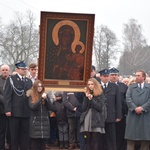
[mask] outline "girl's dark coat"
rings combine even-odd
[[[104,94],[102,94],[98,96],[95,96],[91,99],[93,100],[90,100],[86,97],[84,97],[83,104],[82,103],[82,108],[83,112],[80,118],[80,123],[82,124],[84,121],[85,117],[87,113],[90,108],[92,109],[92,122],[91,126],[94,128],[98,127],[103,128],[104,128],[105,124],[105,117],[104,112],[105,102],[105,98]]]
[[[29,97],[29,106],[31,109],[30,126],[30,137],[33,138],[49,138],[50,136],[50,132],[49,115],[49,110],[53,109],[52,108],[52,104],[49,98],[47,96],[47,99],[45,100],[42,98],[41,97],[39,101],[35,103],[31,103],[31,97]],[[45,104],[42,104],[43,100]]]

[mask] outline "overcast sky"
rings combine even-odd
[[[119,40],[121,40],[122,35],[123,25],[124,23],[128,23],[129,19],[133,18],[137,20],[139,24],[141,24],[143,28],[143,33],[147,40],[150,45],[150,0],[0,0],[0,16],[2,20],[2,22],[7,23],[12,19],[15,11],[23,12],[23,13],[27,11],[27,10],[31,10],[35,15],[37,20],[37,25],[41,24],[40,23],[40,12],[43,11],[65,12],[80,13],[88,13],[95,14],[95,26],[105,25],[114,32]]]

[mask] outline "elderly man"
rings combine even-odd
[[[5,114],[4,107],[4,102],[5,100],[3,94],[3,88],[5,84],[5,82],[10,73],[10,69],[8,65],[2,65],[0,69],[1,74],[0,79],[0,150],[4,150],[5,148],[5,138],[6,126],[6,122],[7,118]]]
[[[150,86],[149,84],[145,82],[146,74],[143,70],[138,70],[136,73],[136,83],[133,84],[129,86],[126,96],[126,100],[128,108],[128,112],[126,126],[125,138],[127,139],[127,150],[134,150],[134,147],[136,142],[140,142],[141,145],[140,150],[149,150],[150,136],[150,125],[149,121],[150,117]]]
[[[26,91],[30,89],[32,86],[32,81],[28,78],[26,78],[26,74],[27,68],[26,64],[22,61],[16,64],[15,63],[16,69],[16,74],[11,76],[7,78],[4,90],[4,97],[5,101],[4,104],[5,108],[5,112],[6,116],[9,116],[10,129],[11,139],[11,150],[18,150],[19,145],[20,146],[20,150],[28,150],[29,144],[29,123],[30,111],[29,107],[28,98],[26,95]]]

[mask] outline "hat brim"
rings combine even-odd
[[[26,67],[17,67],[18,69],[22,69],[26,70],[28,68]]]
[[[111,74],[120,74],[118,73],[108,73]]]

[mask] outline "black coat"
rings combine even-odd
[[[1,76],[0,77],[0,114],[5,114],[4,107],[4,102],[3,89],[4,84],[6,80],[6,79]]]
[[[122,107],[122,114],[123,116],[127,115],[127,109],[126,98],[126,94],[128,87],[128,86],[123,83],[119,82],[117,82],[117,84],[119,87],[120,95]]]
[[[56,114],[57,125],[58,124],[66,124],[68,121],[67,115],[66,108],[64,105],[64,103],[62,99],[60,100],[58,100],[54,101],[53,105],[53,109]]]
[[[122,117],[122,109],[120,95],[119,87],[114,83],[110,83],[109,81],[107,88],[104,90],[105,98],[106,96],[107,112],[107,117],[106,122],[116,122],[116,120],[117,118],[121,119]]]
[[[30,137],[33,138],[49,138],[50,134],[50,130],[49,117],[49,111],[52,110],[52,104],[49,98],[47,96],[47,100],[46,101],[45,99],[45,104],[42,104],[42,102],[44,99],[41,98],[38,102],[34,103],[31,103],[31,96],[29,99],[29,106],[31,110],[30,125]]]
[[[13,117],[30,117],[30,110],[28,102],[28,97],[26,95],[26,91],[30,89],[31,89],[32,85],[32,81],[28,78],[25,77],[25,82],[21,81],[20,77],[17,74],[13,76],[7,78],[6,83],[4,89],[4,100],[5,98],[4,104],[5,108],[5,112],[11,112]]]
[[[77,99],[74,93],[68,92],[69,93],[65,92],[63,94],[64,104],[67,109],[67,117],[71,118],[69,117],[75,117],[75,111],[73,110],[77,105]]]
[[[105,126],[105,117],[103,113],[103,109],[105,104],[105,98],[104,94],[102,94],[99,96],[93,97],[92,100],[90,100],[85,96],[83,101],[82,108],[83,112],[80,117],[80,123],[82,124],[84,121],[85,117],[87,113],[90,108],[92,109],[92,118],[91,127],[97,128],[96,127],[104,128]]]
[[[82,108],[83,98],[84,100],[85,94],[82,92],[75,92],[75,95],[77,99],[77,105],[76,109],[75,116],[79,118],[81,115],[83,111]]]

